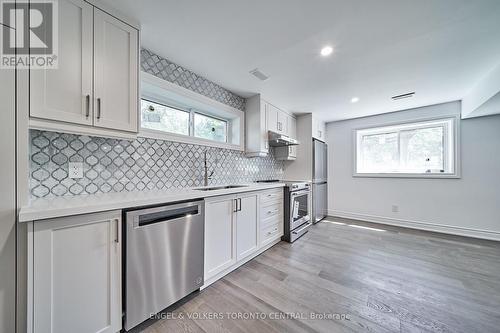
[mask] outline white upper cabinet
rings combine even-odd
[[[268,113],[266,112],[267,104],[259,95],[256,95],[246,100],[245,115],[245,153],[248,157],[265,156],[267,155],[269,150],[268,141],[268,129],[267,125],[268,121]]]
[[[58,52],[58,69],[35,69],[30,71],[30,116],[40,118],[77,124],[92,125],[92,71],[93,45],[92,41],[93,21],[93,6],[81,0],[60,0],[58,4],[59,45]]]
[[[297,138],[297,129],[296,118],[293,116],[289,115],[287,121],[288,127],[288,136],[295,139]]]
[[[277,115],[277,125],[278,133],[284,134],[285,135],[289,135],[288,124],[289,115],[283,111],[282,110],[278,110]]]
[[[281,110],[269,103],[265,102],[266,118],[266,126],[268,130],[281,134],[288,135],[288,119],[289,115],[285,112]]]
[[[96,8],[94,8],[94,109],[94,126],[118,130],[136,132],[138,121],[138,31],[134,28]]]
[[[73,133],[118,136],[121,132],[126,138],[138,133],[138,113],[139,109],[138,94],[139,45],[137,29],[110,15],[82,0],[59,0],[58,4],[59,8],[58,35],[59,33],[58,69],[30,69],[30,127],[40,129],[59,130]]]
[[[326,126],[325,122],[319,120],[313,117],[312,118],[312,137],[322,141],[326,141]]]
[[[297,127],[296,118],[292,116],[288,116],[288,135],[292,138],[297,139]],[[291,159],[292,160],[296,158],[297,154],[297,146],[290,146],[288,147],[288,151],[289,159]]]
[[[280,110],[270,104],[265,102],[266,123],[266,127],[268,131],[280,132],[279,131],[278,118],[278,114]]]
[[[275,150],[275,157],[279,160],[290,160],[292,161],[296,159],[297,155],[297,146],[296,145],[292,146],[278,147]],[[286,124],[287,122],[287,133],[282,133],[292,138],[297,139],[297,121],[295,117],[291,115],[287,115]]]
[[[248,99],[246,103],[245,117],[246,121],[246,155],[250,157],[257,156],[267,156],[269,147],[268,144],[268,132],[271,131],[295,138],[294,130],[295,122],[295,117],[263,100],[259,94]]]

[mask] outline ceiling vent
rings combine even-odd
[[[415,92],[409,92],[411,93],[407,93],[399,95],[397,95],[390,98],[393,100],[397,100],[413,97],[415,94]]]
[[[263,73],[257,68],[255,69],[250,71],[249,73],[253,75],[257,78],[263,81],[267,80],[269,77]]]

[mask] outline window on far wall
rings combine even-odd
[[[166,105],[150,101],[146,99],[141,99],[141,127],[146,129],[160,132],[194,137],[209,140],[221,142],[228,142],[228,121],[213,117],[190,110],[183,110]]]
[[[437,120],[421,121],[412,123],[356,130],[356,152],[355,175],[360,176],[366,175],[371,176],[416,176],[420,177],[431,176],[457,176],[455,161],[456,148],[455,131],[455,117]]]

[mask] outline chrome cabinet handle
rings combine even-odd
[[[86,100],[86,111],[85,115],[87,119],[88,118],[90,114],[90,96],[88,93],[85,98]]]
[[[97,119],[99,120],[101,117],[101,98],[97,98]]]
[[[278,228],[276,228],[271,231],[267,232],[267,235],[271,235],[278,231]]]
[[[239,210],[237,211],[241,211],[242,209],[242,203],[241,198],[238,198],[239,202]]]
[[[237,199],[233,199],[234,201],[234,208],[233,212],[237,212],[238,210],[238,201]]]

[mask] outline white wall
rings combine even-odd
[[[500,240],[500,115],[461,120],[460,124],[461,164],[462,174],[460,179],[418,179],[396,178],[356,178],[352,176],[353,130],[362,127],[383,125],[387,123],[445,115],[459,115],[461,111],[460,101],[381,115],[338,122],[329,123],[327,127],[327,135],[329,147],[329,215],[339,216],[410,227]],[[392,205],[399,205],[399,213],[392,212]]]

